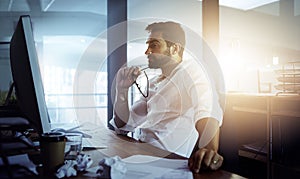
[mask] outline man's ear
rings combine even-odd
[[[174,55],[178,54],[178,53],[180,49],[180,44],[177,43],[173,44],[170,48],[171,54]]]

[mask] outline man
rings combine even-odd
[[[116,94],[114,106],[114,118],[110,123],[114,126],[116,131],[120,133],[134,130],[139,127],[140,131],[138,138],[141,142],[146,142],[163,149],[189,158],[189,166],[192,171],[197,173],[202,169],[208,168],[214,170],[219,169],[223,162],[223,157],[218,154],[219,136],[219,127],[222,123],[222,119],[223,113],[218,101],[217,93],[211,85],[207,76],[199,64],[191,61],[182,59],[185,43],[185,34],[180,25],[174,22],[160,22],[148,25],[146,29],[150,34],[146,43],[148,47],[145,53],[148,58],[148,65],[150,69],[161,69],[162,74],[150,80],[149,93],[134,103],[130,110],[128,104],[128,88],[134,84],[136,79],[141,73],[140,69],[136,67],[124,67],[119,70],[116,77]],[[193,152],[194,146],[198,147]]]

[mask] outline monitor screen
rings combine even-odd
[[[12,73],[18,105],[20,109],[22,114],[29,120],[33,127],[38,133],[49,132],[50,130],[50,123],[47,110],[42,80],[38,60],[33,34],[31,21],[30,16],[26,15],[20,17],[10,43],[10,60]]]

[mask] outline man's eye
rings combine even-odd
[[[151,49],[152,48],[154,48],[158,47],[158,44],[154,43],[152,44],[150,44]]]

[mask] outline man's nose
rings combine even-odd
[[[145,55],[148,55],[152,53],[150,49],[149,48],[145,51]]]

